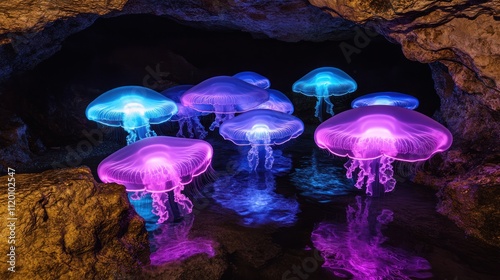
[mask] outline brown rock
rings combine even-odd
[[[149,245],[143,219],[138,216],[128,202],[124,187],[116,184],[100,184],[95,181],[89,169],[85,167],[81,168],[52,170],[37,174],[15,174],[15,196],[0,195],[0,203],[5,206],[1,211],[3,222],[9,217],[15,217],[15,272],[9,272],[4,265],[0,277],[4,279],[112,279],[120,273],[133,273],[141,266],[149,263]],[[8,199],[13,199],[16,204],[11,216],[7,211]],[[13,234],[8,227],[3,226],[0,231],[1,235],[6,237]],[[10,252],[7,242],[1,242],[2,252]],[[2,176],[0,181],[7,185],[9,176]]]

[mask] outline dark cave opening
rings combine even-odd
[[[232,75],[241,71],[255,71],[271,79],[271,87],[284,93],[297,105],[296,114],[306,123],[313,122],[314,100],[300,97],[291,91],[291,85],[306,73],[316,67],[329,66],[340,68],[353,77],[358,82],[358,90],[351,94],[333,99],[336,113],[349,109],[352,99],[365,94],[380,91],[398,91],[412,95],[420,99],[420,106],[417,110],[431,117],[439,107],[439,98],[435,92],[429,66],[405,58],[399,45],[391,43],[381,36],[369,37],[367,42],[360,46],[353,40],[317,42],[284,42],[271,39],[254,39],[251,34],[235,31],[214,31],[197,29],[178,24],[167,18],[149,15],[129,15],[112,18],[101,18],[88,28],[67,38],[63,43],[60,51],[27,73],[21,74],[11,79],[9,93],[17,97],[13,108],[42,140],[47,147],[71,144],[81,138],[83,129],[96,126],[85,118],[85,108],[95,97],[112,88],[124,85],[141,85],[160,91],[176,84],[195,84],[214,75]],[[348,55],[344,54],[340,44],[357,49]]]

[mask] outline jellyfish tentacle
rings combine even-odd
[[[380,175],[379,179],[381,184],[383,184],[385,188],[385,192],[389,192],[393,190],[395,188],[396,182],[396,181],[393,176],[394,174],[392,163],[394,162],[394,159],[388,157],[382,156],[380,159],[380,164],[379,171]]]
[[[185,125],[185,121],[186,123],[185,119],[181,118],[181,120],[180,118],[178,122],[179,124],[179,130],[176,134],[176,137],[184,137],[183,130],[183,129]]]
[[[174,201],[182,208],[183,212],[187,213],[191,213],[192,212],[193,204],[191,200],[181,192],[184,188],[185,187],[181,185],[181,186],[175,188],[174,191]]]
[[[187,131],[189,134],[189,138],[194,138],[194,132],[193,125],[190,119],[186,120],[187,127]]]
[[[247,159],[251,170],[256,170],[259,163],[259,150],[257,145],[253,144],[252,144],[247,156]]]
[[[317,117],[321,122],[322,120],[322,103],[323,105],[322,97],[317,97],[317,101],[315,107],[315,117]]]
[[[169,213],[165,204],[165,201],[169,202],[168,201],[169,197],[167,193],[151,193],[151,196],[153,200],[152,207],[153,205],[152,213],[158,216],[159,216],[158,222],[156,223],[162,223],[168,220],[169,216]]]
[[[327,106],[326,109],[327,113],[328,113],[332,116],[334,115],[333,108],[334,106],[330,99],[330,97],[326,96],[323,98]]]
[[[269,145],[264,145],[266,153],[265,158],[265,168],[268,169],[272,169],[273,163],[274,163],[273,150],[271,146]]]
[[[192,120],[194,123],[195,131],[198,135],[199,140],[200,139],[204,139],[208,134],[208,133],[205,129],[205,128],[201,123],[199,118],[197,117],[193,117]]]

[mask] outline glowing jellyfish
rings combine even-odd
[[[232,76],[235,78],[237,78],[244,81],[248,83],[264,89],[268,89],[270,86],[270,80],[265,77],[255,72],[249,71],[243,71],[245,72],[240,72]]]
[[[366,194],[378,196],[381,191],[379,183],[384,186],[386,193],[394,189],[396,181],[393,177],[392,161],[397,160],[409,162],[423,161],[428,159],[436,153],[447,150],[452,144],[452,135],[445,127],[432,119],[420,113],[399,107],[383,105],[375,105],[345,111],[329,119],[317,127],[314,137],[316,143],[320,148],[325,149],[338,156],[350,158],[346,165],[348,178],[352,178],[353,172],[358,168],[360,169],[355,186],[360,190],[365,183],[367,187]]]
[[[215,113],[216,117],[215,121],[211,125],[209,129],[213,131],[216,127],[219,127],[221,123],[234,117],[234,113],[241,113],[250,110],[269,99],[269,94],[266,90],[250,84],[236,78],[227,76],[217,76],[206,80],[186,91],[181,97],[181,101],[183,105],[198,111],[208,113]]]
[[[265,169],[271,169],[274,161],[271,145],[280,145],[288,141],[301,135],[304,129],[304,125],[301,120],[293,116],[280,112],[264,109],[259,109],[247,112],[223,123],[220,128],[219,132],[224,139],[232,141],[235,145],[250,145],[251,147],[247,157],[250,167],[255,170],[259,163],[259,147],[264,147],[265,151]]]
[[[277,90],[271,89],[266,89],[269,93],[269,100],[259,105],[255,108],[253,109],[267,109],[275,111],[277,111],[288,114],[293,114],[294,110],[294,107],[292,103],[288,97],[281,92]]]
[[[405,94],[396,92],[377,92],[375,93],[368,94],[357,98],[352,101],[351,107],[354,108],[377,105],[385,105],[401,107],[408,109],[414,110],[418,107],[419,103],[418,99],[410,95]]]
[[[186,127],[188,133],[190,138],[194,138],[196,136],[200,139],[204,139],[208,134],[204,127],[200,122],[199,117],[209,113],[203,113],[182,105],[181,102],[181,97],[183,93],[192,87],[192,85],[180,85],[169,88],[161,93],[163,95],[173,100],[177,104],[178,112],[170,119],[173,121],[177,121],[179,124],[179,130],[176,135],[178,137],[184,137],[183,128]]]
[[[326,102],[327,106],[326,110],[330,115],[334,116],[333,108],[333,104],[328,97],[333,96],[341,96],[353,92],[357,89],[357,84],[350,76],[338,68],[330,67],[322,67],[311,71],[293,84],[292,89],[295,92],[303,94],[307,96],[312,96],[317,97],[315,116],[322,122],[322,100]]]
[[[129,134],[127,137],[127,144],[131,144],[138,140],[157,135],[150,127],[150,124],[158,124],[169,120],[173,115],[177,113],[177,107],[174,102],[155,91],[141,86],[124,86],[113,89],[102,94],[89,104],[86,110],[86,115],[89,120],[98,122],[108,126],[123,127]]]
[[[393,221],[393,213],[390,209],[372,210],[370,198],[366,198],[364,203],[358,195],[355,203],[346,208],[347,224],[320,223],[312,233],[311,239],[314,245],[320,252],[325,261],[323,266],[340,279],[365,279],[369,280],[384,279],[397,279],[406,280],[432,278],[431,264],[424,258],[417,256],[400,248],[396,248],[384,243],[387,239],[382,232],[383,227]]]
[[[169,212],[180,215],[192,212],[193,203],[181,192],[185,185],[191,182],[193,178],[205,172],[210,165],[213,153],[212,146],[203,140],[179,138],[163,136],[147,138],[127,146],[110,155],[100,163],[97,170],[100,180],[106,183],[112,182],[124,185],[129,192],[150,193],[153,200],[153,214],[159,216],[158,224],[166,221],[169,217]]]

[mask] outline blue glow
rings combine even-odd
[[[127,144],[131,144],[138,140],[157,135],[154,131],[150,129],[150,124],[158,124],[169,120],[178,110],[174,102],[155,91],[144,87],[136,86],[125,86],[110,90],[102,94],[88,105],[86,111],[86,115],[88,119],[94,121],[110,126],[116,127],[121,126],[130,134],[127,137]]]
[[[216,118],[209,129],[213,131],[217,127],[226,120],[233,118],[235,113],[242,113],[250,110],[269,99],[269,94],[266,90],[253,85],[236,78],[227,76],[217,76],[208,79],[196,85],[189,89],[182,95],[181,100],[182,104],[197,111],[216,114]]]
[[[171,121],[175,121],[179,123],[179,130],[176,135],[178,137],[184,137],[184,127],[186,127],[186,131],[190,138],[196,137],[200,139],[204,139],[208,133],[203,126],[200,121],[199,117],[209,114],[207,113],[203,113],[182,105],[181,100],[181,95],[189,89],[193,87],[192,85],[179,85],[167,89],[160,93],[163,95],[172,100],[177,104],[178,111],[171,119]]]
[[[322,120],[322,100],[326,102],[327,106],[326,110],[330,115],[334,116],[333,108],[333,104],[328,97],[333,96],[341,96],[353,92],[357,89],[357,83],[350,76],[340,69],[332,67],[321,67],[310,72],[301,78],[293,84],[292,89],[295,93],[300,93],[307,96],[317,97],[317,102],[315,108],[315,116]]]
[[[353,187],[353,181],[345,177],[345,170],[341,164],[338,166],[332,165],[332,161],[331,156],[320,153],[314,148],[312,156],[300,162],[300,167],[295,168],[295,172],[291,174],[291,180],[300,192],[300,195],[313,199],[315,201],[322,203],[326,203],[331,202],[334,197],[344,195],[355,193],[358,190]]]
[[[136,194],[132,192],[128,192],[128,197],[131,204],[134,208],[138,215],[144,219],[146,223],[146,231],[152,231],[158,228],[161,225],[157,223],[160,217],[157,215],[153,214],[153,200],[150,193],[146,193],[141,197]]]
[[[245,72],[240,72],[232,76],[234,77],[244,81],[248,83],[264,89],[268,89],[271,85],[269,79],[255,72],[249,71],[243,71]]]
[[[368,94],[357,98],[352,101],[351,107],[354,108],[377,105],[385,105],[401,107],[408,109],[414,110],[418,107],[419,103],[418,99],[410,95],[405,94],[396,92],[377,92],[375,93]]]
[[[220,176],[213,184],[214,189],[213,198],[224,207],[235,211],[242,219],[243,224],[249,226],[269,225],[284,226],[293,225],[297,219],[296,214],[300,212],[298,202],[293,198],[286,198],[274,192],[275,188],[275,180],[274,175],[268,171],[263,173],[251,172],[253,173],[242,172]]]
[[[267,109],[275,111],[277,111],[288,114],[292,115],[294,111],[294,107],[292,103],[288,97],[281,92],[277,90],[271,89],[266,89],[269,93],[269,100],[257,106],[255,109]]]
[[[223,123],[220,127],[219,132],[224,139],[229,140],[238,145],[249,145],[252,147],[248,154],[249,165],[256,169],[259,164],[259,146],[263,146],[266,151],[265,158],[265,165],[267,169],[271,169],[273,164],[274,159],[272,155],[272,149],[269,145],[280,145],[288,141],[301,135],[304,129],[304,125],[301,120],[293,116],[280,112],[264,109],[260,109],[247,112]]]

